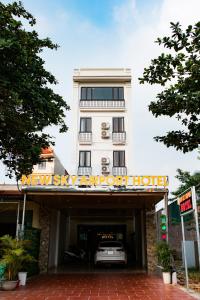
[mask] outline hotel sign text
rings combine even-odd
[[[180,207],[180,213],[184,213],[188,211],[193,209],[192,196],[192,192],[191,190],[189,191],[181,196],[182,197],[178,198],[178,203]]]
[[[27,176],[22,174],[21,183],[22,185],[35,186],[40,185],[69,186],[156,186],[163,187],[168,186],[168,176],[112,176],[114,175],[106,176],[101,175],[99,176],[88,176],[66,175],[59,175],[33,174]]]

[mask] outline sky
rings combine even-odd
[[[67,103],[72,106],[72,77],[74,68],[89,67],[128,67],[132,69],[132,99],[133,103],[132,120],[132,139],[133,149],[131,161],[135,175],[169,175],[170,191],[178,187],[178,182],[174,177],[178,168],[193,172],[199,170],[200,162],[197,158],[197,151],[185,154],[172,148],[168,148],[162,144],[154,141],[153,136],[165,134],[168,130],[179,128],[178,122],[174,119],[166,117],[155,118],[148,110],[149,103],[155,99],[157,93],[161,90],[159,86],[140,85],[138,79],[142,74],[144,68],[149,66],[151,59],[157,57],[164,49],[154,43],[157,37],[161,37],[170,33],[170,22],[180,22],[184,28],[190,24],[194,24],[199,20],[200,0],[90,0],[24,0],[23,3],[26,9],[33,14],[37,21],[35,28],[38,32],[41,38],[50,37],[52,41],[60,45],[57,51],[45,51],[42,55],[45,60],[45,67],[55,75],[59,84],[51,88],[63,96]],[[47,129],[55,138],[55,149],[56,153],[69,173],[73,166],[70,158],[74,150],[72,143],[73,130],[70,126],[75,112],[72,110],[66,113],[66,122],[69,128],[69,132],[59,135],[57,127]],[[4,168],[1,164],[0,183],[9,182],[4,173]],[[10,1],[2,1],[6,4]]]

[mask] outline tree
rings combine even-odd
[[[177,173],[179,173],[174,177],[177,178],[181,183],[181,184],[177,189],[177,190],[171,193],[176,197],[185,191],[186,190],[193,186],[198,186],[200,183],[200,172],[195,172],[195,173],[191,175],[190,172],[181,170],[182,169],[177,169]]]
[[[47,126],[54,125],[58,125],[61,132],[67,132],[67,127],[64,121],[65,113],[69,108],[64,99],[50,88],[51,84],[57,84],[55,77],[44,68],[44,61],[39,54],[45,49],[57,49],[58,45],[52,43],[49,38],[44,39],[40,39],[37,32],[31,29],[37,22],[30,13],[26,11],[21,2],[16,2],[5,5],[0,2],[0,83],[0,158],[7,167],[9,176],[12,177],[13,172],[18,180],[22,174],[30,174],[32,170],[33,165],[39,162],[41,148],[54,144],[52,136],[43,132]],[[31,30],[26,30],[23,25],[26,21]]]
[[[158,84],[166,88],[156,96],[157,101],[150,102],[149,109],[155,117],[165,115],[170,117],[175,116],[179,121],[181,125],[181,129],[176,131],[170,131],[164,136],[157,136],[153,139],[164,143],[168,147],[172,146],[185,153],[196,149],[200,143],[200,21],[197,24],[193,26],[189,25],[185,31],[183,31],[179,23],[171,23],[172,35],[171,37],[158,38],[156,42],[160,45],[164,45],[165,48],[168,48],[170,53],[163,53],[155,59],[151,60],[151,64],[148,68],[144,68],[143,77],[139,79],[140,83]]]

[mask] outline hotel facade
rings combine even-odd
[[[164,199],[167,206],[167,176],[134,176],[134,166],[132,166],[132,158],[134,154],[132,147],[133,135],[132,131],[133,105],[131,89],[132,85],[131,69],[75,69],[73,79],[73,125],[71,129],[74,133],[74,152],[71,158],[73,164],[73,170],[66,170],[61,164],[52,149],[43,150],[40,164],[34,167],[32,177],[23,177],[21,191],[15,187],[2,184],[0,190],[2,202],[0,214],[6,210],[7,218],[0,219],[1,234],[7,233],[16,234],[27,228],[37,229],[40,233],[39,247],[38,251],[40,272],[45,272],[62,267],[67,271],[69,267],[65,263],[64,254],[67,249],[82,249],[86,252],[85,267],[93,266],[95,251],[100,241],[110,240],[121,241],[126,248],[128,260],[128,269],[139,269],[150,273],[156,271],[155,245],[157,240],[155,210],[155,204]]]

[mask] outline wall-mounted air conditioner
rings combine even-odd
[[[108,165],[110,162],[109,158],[105,157],[102,157],[101,160],[101,164],[104,165]]]
[[[101,128],[105,130],[105,129],[109,129],[110,128],[110,124],[105,122],[102,122],[101,124]]]
[[[110,137],[110,133],[106,130],[102,130],[101,133],[101,137],[104,138],[109,138]]]
[[[110,172],[110,170],[108,166],[102,166],[102,174],[109,174]]]

